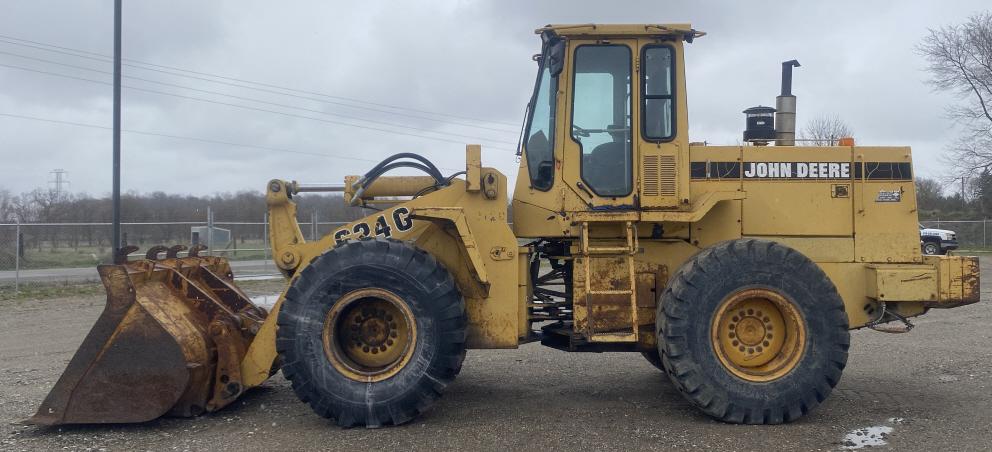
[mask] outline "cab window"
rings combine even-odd
[[[643,69],[642,104],[642,134],[645,140],[652,141],[668,141],[674,137],[674,113],[673,80],[674,76],[673,53],[672,48],[668,46],[648,46],[643,49],[642,65]]]
[[[541,190],[547,190],[552,186],[554,173],[554,158],[553,153],[554,145],[555,105],[556,101],[555,94],[557,90],[557,74],[553,74],[553,53],[546,50],[542,58],[537,81],[529,109],[530,115],[525,135],[526,139],[524,143],[527,165],[532,187]]]
[[[622,45],[582,45],[575,49],[571,137],[581,148],[581,177],[592,192],[601,197],[627,196],[632,190],[631,87],[631,53],[629,47]]]

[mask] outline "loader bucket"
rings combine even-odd
[[[156,255],[165,247],[154,247],[147,258],[118,265],[100,265],[98,271],[107,292],[106,307],[36,414],[25,422],[42,425],[144,422],[166,415],[189,416],[221,409],[243,393],[240,365],[247,349],[266,316],[265,310],[255,306],[234,283],[228,261],[217,257],[199,257],[194,249],[190,257],[176,258],[173,249],[168,249],[168,258],[159,260]]]

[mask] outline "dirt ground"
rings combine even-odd
[[[683,401],[663,375],[636,354],[569,354],[532,344],[508,351],[470,351],[458,379],[430,411],[406,426],[373,430],[338,428],[297,401],[287,381],[278,375],[223,411],[193,419],[162,419],[140,425],[86,426],[43,428],[14,424],[34,412],[101,311],[104,299],[98,296],[0,302],[0,450],[290,450],[313,449],[354,450],[519,450],[561,449],[582,450],[697,449],[742,450],[838,450],[855,443],[878,441],[874,449],[913,450],[990,450],[992,440],[992,259],[983,258],[983,303],[945,311],[936,310],[916,320],[917,328],[908,334],[896,335],[867,331],[853,332],[850,358],[843,379],[831,397],[813,413],[792,424],[777,426],[743,426],[722,424],[706,418]],[[256,292],[274,289],[263,285],[253,288]]]

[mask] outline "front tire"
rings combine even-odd
[[[277,349],[283,362],[283,371],[300,400],[309,404],[318,415],[334,419],[342,427],[396,425],[410,421],[432,404],[459,372],[465,355],[466,319],[464,301],[448,271],[429,254],[405,242],[377,239],[345,243],[321,255],[307,266],[288,289],[278,316]]]
[[[676,272],[662,296],[657,317],[659,348],[666,372],[686,399],[709,416],[730,423],[777,424],[794,420],[809,412],[827,397],[839,381],[847,360],[849,343],[848,323],[843,303],[834,285],[817,265],[797,251],[771,241],[743,239],[720,243],[696,255]]]
[[[928,241],[923,244],[922,248],[923,254],[930,255],[938,255],[943,254],[939,244],[935,242]]]
[[[641,352],[642,356],[653,366],[661,371],[665,371],[662,361],[661,357],[657,349],[653,350]]]

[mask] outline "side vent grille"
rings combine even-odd
[[[659,178],[660,174],[659,156],[655,155],[644,155],[642,161],[642,196],[647,197],[658,196],[660,191],[660,182]]]
[[[643,155],[642,160],[641,189],[642,205],[648,207],[668,207],[676,205],[677,187],[677,157],[673,155]]]
[[[676,178],[676,161],[675,156],[668,155],[659,156],[660,162],[658,170],[658,178],[660,181],[659,186],[660,184],[659,194],[662,196],[676,196],[676,187],[677,183]]]

